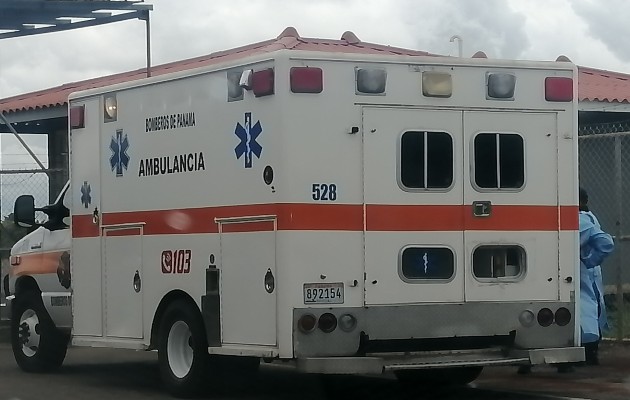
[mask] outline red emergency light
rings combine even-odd
[[[70,125],[71,129],[81,128],[85,128],[85,109],[83,105],[79,106],[72,106],[70,109]]]
[[[321,68],[311,67],[292,67],[290,70],[290,88],[293,93],[321,93],[323,89],[323,72]]]
[[[573,79],[566,77],[547,77],[545,80],[545,98],[547,101],[558,102],[569,102],[573,100]]]
[[[252,76],[252,89],[255,97],[260,97],[274,94],[274,68],[268,68],[260,71],[255,71]]]

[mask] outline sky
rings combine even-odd
[[[626,17],[630,14],[630,1],[620,0],[281,0],[146,0],[155,7],[151,14],[151,53],[153,65],[182,60],[277,37],[288,26],[294,26],[302,37],[337,39],[347,30],[353,31],[362,41],[426,51],[437,54],[458,56],[458,43],[448,41],[454,34],[462,38],[463,56],[469,57],[480,49],[491,58],[539,60],[554,60],[560,55],[565,55],[578,65],[621,72],[630,74],[630,47],[627,43],[630,27]],[[146,27],[144,21],[131,20],[107,25],[55,33],[0,40],[0,99],[81,80],[142,68],[146,65]],[[31,160],[11,135],[0,135],[0,168],[34,168]],[[46,154],[46,144],[43,137],[31,139],[37,153]],[[6,178],[2,187],[7,191]]]
[[[302,36],[332,39],[339,39],[344,31],[351,30],[363,41],[421,50],[444,55],[457,55],[457,43],[448,41],[454,34],[463,38],[463,56],[469,57],[480,49],[491,58],[554,60],[562,53],[579,65],[630,73],[630,48],[624,39],[630,36],[630,25],[626,20],[630,12],[630,1],[619,0],[330,0],[148,0],[154,7],[151,16],[151,51],[154,65],[198,56],[276,37],[286,26],[294,26]],[[108,25],[48,34],[0,40],[0,98],[7,97],[71,82],[144,67],[146,62],[144,21],[131,20]]]

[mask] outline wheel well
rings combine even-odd
[[[33,291],[39,294],[41,291],[35,279],[31,276],[23,276],[18,278],[15,284],[15,295],[18,296],[24,292]]]
[[[149,348],[150,350],[157,348],[159,327],[164,313],[170,304],[177,300],[183,300],[190,304],[189,305],[195,309],[200,319],[202,318],[201,313],[197,305],[191,296],[182,290],[173,290],[164,296],[159,304],[154,316],[151,329],[151,338]]]

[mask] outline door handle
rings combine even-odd
[[[491,215],[492,207],[492,205],[490,201],[474,201],[473,204],[473,215],[476,217],[487,217]]]

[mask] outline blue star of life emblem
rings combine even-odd
[[[240,159],[244,154],[245,168],[252,168],[252,154],[256,155],[257,158],[260,158],[262,151],[262,147],[256,140],[258,136],[262,133],[262,128],[259,120],[252,127],[251,116],[251,112],[247,112],[245,115],[244,125],[237,123],[235,131],[236,136],[241,140],[235,149],[236,159]]]
[[[87,181],[84,181],[84,182],[80,190],[81,192],[81,202],[84,206],[86,209],[91,203],[91,188]]]
[[[126,133],[123,138],[123,129],[116,130],[116,135],[112,139],[109,146],[112,152],[112,156],[110,158],[110,163],[112,171],[116,170],[116,176],[118,177],[123,176],[123,168],[127,170],[129,161],[130,159],[127,152],[129,145],[128,139]]]

